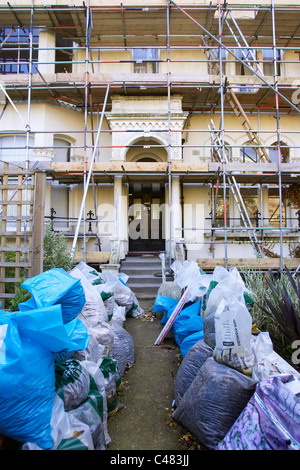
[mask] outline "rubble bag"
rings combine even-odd
[[[180,349],[182,357],[184,358],[194,344],[196,344],[196,343],[204,338],[204,335],[203,330],[199,330],[201,331],[197,331],[191,334],[184,339],[180,345]]]
[[[180,346],[183,340],[190,335],[198,332],[203,331],[203,319],[201,315],[202,298],[183,309],[175,320],[173,326],[173,332],[176,343]]]
[[[81,367],[81,362],[72,357],[68,359],[55,362],[56,393],[60,396],[64,403],[65,410],[69,411],[79,406],[87,399],[89,391],[90,383],[88,371],[84,368]]]
[[[134,356],[135,352],[134,347],[134,342],[132,337],[130,333],[124,328],[118,325],[112,325],[112,329],[113,331],[124,348],[126,352],[126,367],[132,367],[135,361],[135,357]]]
[[[159,313],[164,312],[164,313],[163,317],[160,322],[161,324],[165,324],[167,322],[168,318],[171,314],[175,308],[178,302],[177,300],[172,298],[173,297],[166,297],[161,295],[157,295],[152,311],[152,313]]]
[[[74,342],[68,325],[63,325],[61,306],[55,305],[47,308],[32,310],[25,312],[1,312],[0,317],[0,433],[20,442],[31,442],[44,449],[48,449],[52,447],[51,431],[50,422],[55,391],[55,353],[65,350],[75,350],[80,348],[80,344],[76,341]]]
[[[107,404],[107,408],[108,416],[112,416],[117,413],[118,407],[118,399],[117,390],[122,382],[122,378],[119,371],[118,365],[116,360],[106,356],[104,356],[100,365],[100,369],[104,377],[105,388]]]
[[[81,312],[85,317],[94,317],[99,320],[104,321],[108,321],[107,311],[101,296],[97,289],[89,281],[78,268],[75,267],[70,273],[71,276],[76,279],[80,279],[82,286],[84,290],[86,301],[84,306]]]
[[[217,450],[300,450],[300,398],[288,387],[294,380],[294,376],[274,376],[258,383],[255,392],[245,408],[235,422],[222,441],[218,445]]]
[[[174,393],[175,397],[175,405],[178,406],[182,397],[193,381],[198,372],[208,357],[211,357],[213,354],[213,349],[208,345],[201,339],[194,344],[190,349],[183,359],[180,365],[176,376]]]
[[[29,337],[25,337],[19,330],[16,322],[0,314],[0,433],[20,442],[32,442],[44,449],[51,449],[52,445],[50,421],[55,390],[54,361],[53,354]]]
[[[32,298],[18,305],[20,311],[25,311],[33,309],[46,307],[57,304],[61,304],[64,323],[66,323],[72,320],[79,315],[85,304],[86,300],[84,290],[79,279],[73,277],[61,268],[54,268],[26,280],[22,283],[22,287],[30,292]]]
[[[192,383],[185,393],[173,414],[173,418],[179,422],[193,434],[197,440],[204,444],[208,449],[215,449],[224,437],[247,404],[255,390],[256,381],[236,370],[217,362],[213,357],[209,357],[199,370]]]
[[[225,364],[251,376],[255,360],[252,349],[252,336],[251,332],[252,328],[252,318],[245,304],[244,300],[240,301],[233,297],[225,299],[223,297],[215,313],[215,334],[216,344],[214,350],[214,356],[217,361]]]

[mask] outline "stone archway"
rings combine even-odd
[[[168,156],[165,142],[164,142],[157,138],[153,137],[146,138],[143,136],[135,139],[130,143],[129,147],[126,152],[125,157],[126,161],[137,162],[145,161],[160,162],[168,162]]]

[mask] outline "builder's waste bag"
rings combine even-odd
[[[197,373],[191,384],[184,394],[173,414],[174,418],[191,431],[194,436],[208,448],[215,448],[247,404],[255,389],[256,382],[238,371],[217,362],[213,357],[209,357],[200,368]]]
[[[0,316],[0,359],[0,433],[21,442],[32,442],[44,449],[52,448],[51,428],[50,423],[55,392],[55,353],[62,351],[73,351],[77,349],[85,348],[88,343],[88,335],[86,330],[80,341],[73,342],[69,337],[67,329],[64,324],[60,304],[48,307],[22,312],[2,312]],[[72,331],[76,337],[76,332]]]
[[[42,308],[57,304],[61,305],[64,323],[66,323],[75,318],[81,311],[86,301],[83,288],[79,280],[74,279],[71,275],[62,269],[58,268],[54,268],[32,278],[28,279],[22,283],[22,287],[30,292],[32,297],[26,302],[18,304],[21,311],[26,311],[35,308]]]
[[[118,393],[123,387],[123,375],[126,369],[134,364],[134,345],[131,336],[123,327],[127,316],[138,317],[144,314],[135,296],[126,284],[126,278],[123,274],[103,276],[82,261],[69,272],[59,269],[51,269],[23,282],[22,287],[28,290],[32,297],[28,301],[20,303],[16,312],[0,311],[0,434],[16,441],[22,450],[106,450],[111,441],[107,424],[109,417],[117,412],[120,407]]]
[[[255,392],[244,409],[234,423],[223,439],[218,445],[218,450],[300,450],[300,398],[293,391],[293,387],[297,381],[292,375],[272,377],[258,383]],[[298,395],[300,391],[299,384],[296,384]]]
[[[273,345],[268,333],[258,331],[254,334],[251,312],[255,299],[254,294],[247,290],[241,276],[236,268],[226,269],[218,265],[212,274],[205,274],[194,261],[186,261],[182,264],[177,261],[171,266],[174,272],[174,281],[183,290],[181,299],[185,298],[185,303],[178,309],[179,302],[178,297],[157,295],[152,312],[162,312],[161,322],[165,329],[175,312],[177,316],[173,318],[172,327],[173,336],[181,350],[182,360],[175,380],[173,418],[182,424],[207,448],[219,450],[226,449],[299,449],[300,398],[300,374],[273,351]]]

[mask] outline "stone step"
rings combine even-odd
[[[128,285],[133,292],[134,292],[137,297],[141,297],[141,295],[148,295],[149,297],[151,296],[152,298],[156,297],[159,287],[159,285],[153,284],[142,285],[138,283],[133,283],[130,285]]]
[[[161,274],[161,259],[156,255],[142,255],[140,256],[128,256],[124,261],[122,259],[120,271],[127,275],[128,277],[127,285],[135,294],[138,298],[149,299],[156,299],[157,293],[162,281]]]
[[[137,267],[128,267],[130,268],[125,267],[121,267],[120,271],[126,274],[130,277],[135,276],[147,274],[151,277],[161,277],[161,270],[160,270],[156,268],[155,267],[150,269],[144,266],[141,266]]]
[[[156,267],[161,270],[161,261],[158,259],[138,258],[139,259],[133,258],[129,258],[121,261],[121,266],[125,268],[126,267],[136,267],[141,265],[147,267],[147,268]]]
[[[161,278],[153,276],[146,274],[142,274],[138,275],[133,275],[129,276],[127,283],[129,286],[133,284],[138,285],[142,284],[145,285],[149,284],[158,285],[158,287],[161,283]],[[129,274],[127,273],[126,273],[127,275]]]

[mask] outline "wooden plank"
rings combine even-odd
[[[229,258],[227,261],[227,268],[235,267],[239,268],[260,269],[280,269],[280,258]],[[214,269],[218,265],[225,267],[225,259],[221,258],[207,259],[197,259],[198,264],[204,271],[208,269]],[[290,269],[296,269],[300,264],[300,258],[284,258],[283,262],[283,266],[287,265],[286,266]]]
[[[95,173],[100,172],[119,172],[121,173],[125,171],[128,172],[156,172],[158,171],[165,172],[167,168],[168,164],[165,162],[102,162],[100,163],[94,163],[93,170]],[[71,162],[66,163],[60,162],[53,162],[51,165],[51,169],[55,171],[64,173],[73,172],[82,172],[84,168],[83,163]],[[89,164],[87,164],[87,170],[89,170]]]
[[[136,172],[145,172],[150,173],[161,172],[165,173],[168,167],[168,162],[96,162],[93,166],[93,170],[95,173],[100,172],[116,172],[123,173],[124,171],[129,173]],[[190,163],[179,161],[170,163],[172,172],[208,172],[209,168],[209,164],[196,162],[194,163]],[[62,173],[75,172],[81,172],[85,169],[83,163],[71,162],[52,162],[51,166],[51,170]],[[87,171],[89,168],[89,164],[87,164]]]
[[[226,170],[229,172],[243,172],[247,173],[251,172],[256,173],[277,173],[278,167],[277,163],[246,163],[238,162],[232,163],[228,162],[230,163],[226,163]],[[281,171],[285,173],[300,173],[300,164],[296,162],[291,163],[281,163]],[[208,165],[210,171],[216,171],[221,163],[211,162]]]
[[[7,246],[5,247],[1,247],[0,251],[3,252],[14,252],[18,251],[21,252],[28,253],[32,250],[30,248],[22,246],[18,247],[12,246]]]
[[[15,293],[2,293],[1,291],[0,295],[0,299],[7,299],[15,297]]]
[[[32,235],[32,231],[12,231],[0,230],[0,235],[6,236],[10,240],[15,238],[16,236],[27,237]],[[12,220],[11,218],[10,220]],[[2,220],[2,217],[1,218]]]
[[[28,201],[17,200],[11,199],[13,200],[1,200],[0,203],[2,205],[32,205],[32,201],[26,200]]]
[[[22,216],[18,215],[14,216],[10,215],[11,216],[1,216],[1,220],[10,221],[22,220],[25,221],[31,221],[33,217],[31,216]],[[2,231],[1,233],[3,233]]]
[[[123,173],[124,171],[129,173],[140,172],[152,173],[159,172],[165,172],[168,167],[168,162],[96,162],[93,166],[94,173],[109,172]],[[226,163],[226,170],[229,172],[262,173],[277,173],[278,167],[277,163],[244,163],[240,162],[230,163]],[[172,172],[201,172],[205,173],[210,171],[217,172],[220,162],[200,162],[191,163],[180,161],[172,161],[171,166]],[[83,172],[84,168],[83,163],[77,162],[52,162],[51,167],[52,171],[66,174],[70,173]],[[300,173],[300,164],[296,162],[291,163],[281,163],[281,171],[284,173]],[[89,164],[87,164],[87,171],[89,168]]]
[[[190,163],[184,162],[178,161],[180,162],[172,162],[171,165],[171,171],[176,173],[177,172],[208,172],[209,166],[209,164],[204,162],[199,163],[199,162]]]
[[[22,268],[31,267],[31,262],[1,262],[1,267],[18,267]]]
[[[17,170],[5,170],[1,171],[1,174],[9,176],[13,176],[17,177],[19,174],[24,175],[32,175],[35,173],[29,170],[23,169],[19,169]]]
[[[38,171],[35,175],[35,194],[34,201],[33,224],[33,230],[32,253],[32,268],[31,275],[35,276],[43,272],[43,260],[44,220],[45,198],[46,174],[42,172]]]
[[[8,278],[6,277],[0,277],[0,283],[19,283],[20,279],[19,277]]]
[[[86,262],[89,263],[93,263],[108,262],[110,259],[111,252],[105,252],[99,251],[101,252],[87,252],[86,255]],[[84,253],[82,252],[75,252],[74,255],[74,261],[78,263],[78,262],[83,261],[84,257]]]
[[[5,184],[0,184],[0,190],[4,189],[11,190],[15,190],[19,189],[24,190],[30,190],[34,189],[34,186],[30,184],[31,185],[20,185],[20,186],[13,184],[9,184],[3,185]]]

